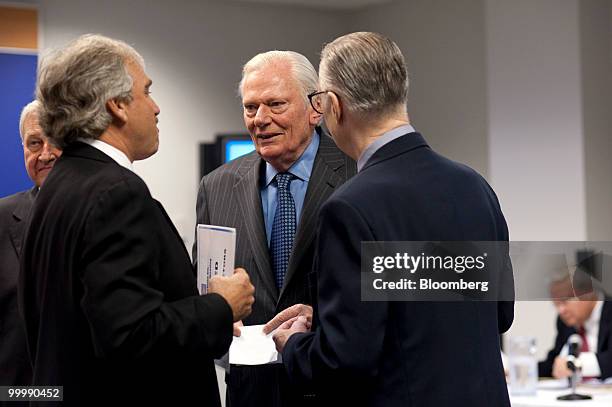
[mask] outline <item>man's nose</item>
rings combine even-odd
[[[265,104],[260,104],[256,113],[254,120],[255,125],[258,127],[262,127],[267,125],[271,123],[271,119],[270,112],[268,106],[264,105]]]
[[[57,157],[54,150],[53,146],[49,145],[51,144],[47,142],[45,142],[41,153],[38,158],[39,160],[44,162],[45,163],[51,162],[55,160]]]

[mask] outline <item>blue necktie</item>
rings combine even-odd
[[[296,212],[294,200],[289,189],[289,185],[293,177],[291,173],[278,173],[275,177],[277,184],[277,206],[272,227],[270,247],[273,268],[275,275],[276,284],[279,290],[281,289],[288,266],[289,259],[292,249],[294,236],[296,231]]]

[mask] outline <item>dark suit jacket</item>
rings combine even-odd
[[[161,204],[153,199],[142,179],[95,148],[80,142],[67,147],[40,191],[33,207],[24,242],[21,264],[20,303],[25,318],[28,343],[34,366],[34,385],[64,385],[65,405],[110,405],[111,400],[123,400],[141,405],[162,403],[171,400],[173,404],[220,405],[213,359],[227,352],[231,339],[232,312],[226,301],[217,294],[198,296],[195,275],[187,252],[182,241]]]
[[[330,138],[321,131],[319,148],[314,163],[299,223],[294,240],[294,245],[283,286],[280,293],[275,284],[265,229],[260,194],[260,180],[265,171],[265,162],[254,152],[225,164],[202,179],[197,200],[197,223],[235,227],[237,231],[236,265],[246,269],[255,288],[255,301],[252,314],[242,322],[246,325],[262,324],[267,322],[283,309],[298,303],[312,304],[311,291],[306,277],[311,270],[314,250],[315,225],[320,207],[335,189],[356,172],[355,163],[338,149]],[[232,367],[228,380],[228,398],[233,407],[244,405],[279,405],[278,382],[285,379],[282,365],[257,367]],[[196,245],[192,257],[196,258]]]
[[[486,241],[508,240],[507,227],[495,194],[482,177],[469,168],[451,161],[433,152],[419,133],[411,133],[386,144],[374,154],[359,173],[337,190],[323,206],[319,220],[315,269],[318,274],[318,327],[314,332],[293,335],[287,343],[282,356],[290,377],[295,383],[314,387],[320,399],[320,405],[332,404],[332,400],[342,400],[343,405],[390,406],[510,406],[500,355],[499,333],[508,329],[513,319],[513,302],[361,302],[360,255],[362,241]]]
[[[601,371],[601,379],[612,377],[612,301],[606,300],[603,304],[601,314],[596,355]],[[538,372],[540,377],[551,377],[554,360],[559,354],[571,335],[578,332],[572,327],[565,325],[562,320],[558,317],[556,322],[557,330],[557,334],[554,346],[548,353],[546,359],[538,363]]]
[[[23,323],[18,313],[17,286],[19,271],[19,256],[21,249],[25,223],[38,189],[34,188],[0,199],[0,385],[29,385],[31,381],[31,366],[27,352],[25,333]]]

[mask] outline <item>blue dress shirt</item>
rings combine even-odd
[[[393,129],[385,133],[369,145],[362,153],[358,160],[357,165],[357,171],[359,172],[365,165],[376,151],[388,143],[406,134],[415,132],[415,130],[412,126],[408,124],[409,125],[403,125]]]
[[[315,130],[310,143],[301,156],[287,171],[296,177],[291,181],[289,188],[295,202],[296,214],[296,220],[299,228],[300,217],[314,162],[320,141],[318,133]],[[277,189],[276,184],[272,182],[278,171],[270,164],[266,163],[265,179],[262,182],[262,186],[260,191],[268,245],[269,247],[271,236],[271,232],[277,205]]]

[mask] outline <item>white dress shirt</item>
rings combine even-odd
[[[108,156],[114,161],[125,168],[133,172],[133,168],[132,164],[127,156],[124,152],[109,144],[97,139],[78,138],[78,141],[82,142],[91,146],[97,149]]]

